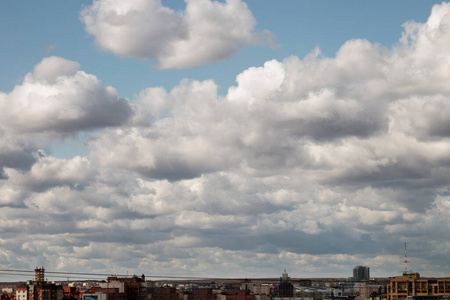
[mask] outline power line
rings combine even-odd
[[[45,271],[46,274],[76,275],[97,276],[104,276],[131,277],[128,275],[121,274],[101,273],[79,272],[74,272],[52,271]],[[209,277],[187,276],[178,276],[156,275],[145,275],[145,277],[153,278],[168,279],[191,279],[204,280],[208,279],[215,280],[226,280],[231,278],[219,278]],[[0,269],[0,274],[11,275],[23,275],[21,274],[14,274],[17,273],[30,273],[34,274],[36,272],[33,270],[29,270],[7,269]],[[52,275],[48,277],[68,277],[64,276]],[[90,278],[88,277],[78,277],[81,278]],[[73,276],[69,277],[77,278]]]
[[[46,274],[67,274],[84,275],[103,276],[125,276],[127,275],[114,274],[108,273],[110,274],[104,273],[97,273],[77,272],[69,272],[51,271],[45,271]],[[0,272],[28,273],[33,273],[34,275],[35,271],[33,270],[26,270],[8,269],[0,269]]]
[[[18,270],[4,269],[0,269],[0,272],[4,272],[2,271],[9,272],[25,272],[25,273],[29,272],[34,273],[34,271],[22,270]]]
[[[13,273],[9,273],[1,272],[0,270],[0,275],[13,276],[24,276],[23,274]],[[102,278],[85,277],[82,277],[72,276],[69,278],[82,279],[92,279],[97,280]],[[52,278],[67,278],[66,276],[52,275],[54,276],[49,276]]]

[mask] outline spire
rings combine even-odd
[[[284,272],[282,274],[282,281],[288,281],[289,277],[288,278],[288,273],[286,272],[286,268],[284,268]]]

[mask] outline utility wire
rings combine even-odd
[[[100,280],[103,278],[84,277],[70,276],[71,279],[87,279]],[[11,273],[0,272],[0,275],[13,276],[24,276],[23,274]],[[53,275],[48,277],[55,278],[67,278],[67,276],[63,276]]]
[[[99,273],[77,272],[72,272],[50,271],[45,271],[45,274],[51,274],[74,275],[98,276],[109,276],[126,277],[130,277],[130,275],[116,274]],[[207,280],[226,280],[231,278],[220,278],[208,277],[186,276],[177,276],[155,275],[145,275],[145,277],[153,278],[170,279],[193,279],[202,280],[200,279]],[[13,274],[16,273],[35,273],[35,270],[28,270],[6,269],[0,269],[1,274],[20,275],[22,274]],[[62,276],[52,275],[48,277],[64,277]],[[76,278],[71,276],[69,277]],[[7,272],[9,273],[2,273]],[[68,276],[63,276],[66,277]]]

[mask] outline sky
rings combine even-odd
[[[355,265],[369,266],[373,278],[400,275],[404,269],[404,242],[408,245],[408,269],[426,276],[450,276],[450,188],[450,51],[450,3],[437,1],[275,0],[170,0],[66,0],[22,1],[0,0],[0,269],[33,270],[37,265],[53,271],[210,277],[279,277],[285,268],[291,277],[350,277]],[[32,279],[0,274],[1,282]]]

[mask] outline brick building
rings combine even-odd
[[[70,287],[66,286],[68,287],[63,287],[63,300],[76,300],[81,298],[80,290],[75,287]]]
[[[161,288],[160,288],[152,294],[152,299],[155,300],[178,300],[178,294],[175,287],[163,287]]]
[[[23,284],[19,285],[16,289],[16,300],[63,300],[63,287],[53,284],[45,282],[44,278],[45,270],[42,266],[41,268],[35,268],[35,281],[28,281],[27,284]]]
[[[212,288],[197,288],[195,291],[195,293],[186,293],[182,296],[182,300],[216,300],[216,295],[212,293]]]
[[[421,278],[419,273],[404,273],[403,275],[390,278],[387,287],[387,300],[438,300],[450,298],[450,279],[446,278]]]
[[[108,277],[106,282],[101,282],[98,287],[92,288],[87,292],[82,295],[82,300],[147,300],[149,294],[152,290],[152,281],[146,282],[144,274],[140,277],[137,276],[121,278],[117,277]]]
[[[226,295],[226,300],[253,300],[253,295],[250,294],[250,291],[246,290],[234,290],[232,294],[228,295]]]

